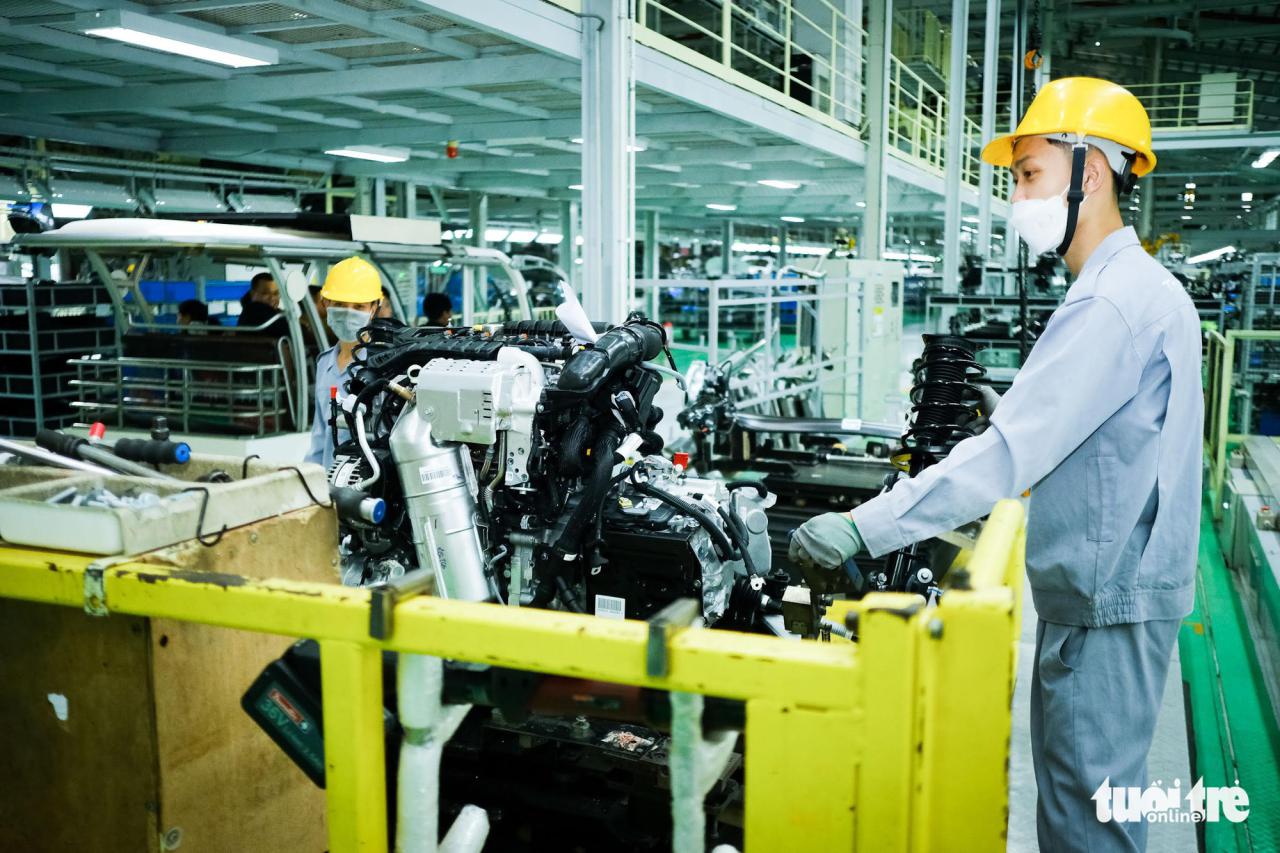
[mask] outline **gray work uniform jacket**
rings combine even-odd
[[[318,355],[313,396],[314,410],[312,416],[309,449],[303,461],[320,464],[327,470],[333,463],[333,441],[329,428],[331,387],[338,386],[339,398],[346,395],[345,383],[351,376],[351,362],[345,371],[340,372],[337,365],[338,349],[336,345]],[[344,425],[345,421],[339,413],[338,443],[349,440],[349,432]]]
[[[1142,249],[1132,227],[1111,233],[1093,252],[1000,403],[986,432],[958,444],[946,459],[853,510],[852,516],[869,552],[875,557],[987,515],[996,501],[1031,490],[1027,525],[1027,570],[1037,613],[1046,621],[1089,627],[1182,617],[1191,612],[1199,526],[1203,408],[1199,316],[1178,281]]]

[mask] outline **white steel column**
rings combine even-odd
[[[986,21],[984,35],[983,87],[980,144],[984,145],[994,136],[996,115],[996,102],[997,66],[1000,42],[1000,0],[986,0]],[[991,205],[994,182],[993,166],[982,161],[980,165],[979,209],[976,247],[979,255],[985,260],[990,257],[991,235]]]
[[[571,200],[561,201],[560,210],[561,226],[563,237],[559,250],[559,263],[569,278],[569,282],[576,294],[580,292],[581,266],[576,262],[579,256],[578,239],[580,234],[579,219],[579,203]]]
[[[947,145],[945,163],[946,168],[942,293],[957,292],[961,250],[960,246],[962,205],[960,197],[963,175],[965,96],[965,84],[968,20],[968,0],[952,0],[950,69],[947,90]]]
[[[733,220],[726,218],[722,224],[722,277],[728,278],[733,276],[733,244],[735,240]]]
[[[629,311],[633,295],[634,267],[632,241],[634,233],[634,77],[630,3],[624,0],[582,0],[582,102],[583,244],[582,302],[591,319],[620,323]]]
[[[645,210],[643,216],[643,279],[655,279],[659,277],[659,258],[660,254],[658,242],[659,222],[659,213],[654,210]]]
[[[486,281],[487,275],[487,268],[467,265],[463,267],[462,317],[464,326],[470,326],[474,323],[475,297],[477,290],[481,293],[487,293]],[[471,230],[470,246],[485,247],[488,216],[488,197],[484,193],[472,192],[469,197],[469,222]]]
[[[1154,178],[1150,174],[1139,180],[1140,191],[1138,195],[1140,199],[1139,222],[1139,235],[1142,239],[1154,240],[1153,227],[1154,222],[1153,218],[1155,203]],[[1161,83],[1161,77],[1163,58],[1163,40],[1157,37],[1152,39],[1151,51],[1151,83],[1156,84]]]
[[[860,258],[878,260],[883,257],[886,235],[888,125],[892,118],[889,113],[889,72],[892,38],[892,0],[868,4],[867,84],[866,115],[870,130],[866,163],[866,187],[858,245]]]
[[[408,264],[408,280],[399,289],[406,322],[413,326],[418,316],[418,276],[424,265],[416,261]],[[418,218],[417,196],[418,186],[416,182],[405,180],[398,195],[398,206],[400,215],[410,219]]]

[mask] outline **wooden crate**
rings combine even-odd
[[[0,599],[0,774],[0,850],[28,853],[82,850],[98,853],[253,853],[257,851],[319,853],[327,849],[324,796],[241,710],[240,697],[263,667],[290,645],[287,638],[158,619],[116,615],[96,619],[75,608]],[[190,542],[143,556],[145,561],[197,570],[337,583],[336,519],[331,509],[310,507],[232,530],[212,549]]]

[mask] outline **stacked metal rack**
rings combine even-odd
[[[42,428],[59,428],[76,422],[76,409],[70,404],[77,393],[71,382],[77,371],[67,363],[70,359],[90,353],[119,354],[119,340],[111,316],[111,305],[106,290],[89,281],[75,281],[58,283],[0,279],[0,435],[30,437]]]

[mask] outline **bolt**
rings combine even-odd
[[[943,634],[944,625],[940,618],[933,618],[928,625],[929,635],[934,639],[940,639]]]
[[[251,544],[257,544],[259,537],[257,531],[251,531],[249,538]]]
[[[584,739],[590,736],[591,732],[591,727],[589,721],[585,716],[580,715],[575,717],[572,727],[572,733],[575,738]]]
[[[182,830],[177,827],[172,827],[163,835],[163,842],[165,850],[173,850],[179,847],[182,842]]]

